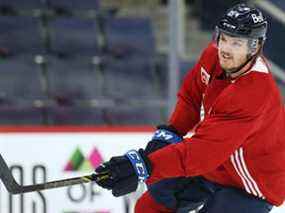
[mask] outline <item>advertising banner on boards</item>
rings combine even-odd
[[[18,183],[27,184],[43,183],[43,182],[66,178],[91,174],[98,165],[112,156],[123,154],[130,149],[144,147],[146,143],[151,137],[151,133],[128,133],[118,132],[114,133],[110,132],[78,133],[49,133],[18,133],[0,134],[0,146],[1,154],[7,162],[14,176]],[[20,195],[9,195],[1,182],[0,189],[0,212],[3,213],[126,213],[131,211],[131,199],[128,197],[115,198],[106,190],[100,188],[94,183],[85,184]]]
[[[17,182],[24,185],[33,184],[91,174],[98,165],[112,156],[120,155],[131,149],[137,149],[145,146],[152,136],[152,131],[129,131],[125,132],[119,131],[88,132],[73,131],[64,132],[60,131],[34,132],[30,131],[26,132],[18,132],[14,131],[7,133],[0,133],[0,152],[8,164]],[[139,187],[138,191],[127,196],[118,198],[113,197],[110,192],[99,187],[94,183],[85,184],[44,191],[11,196],[6,190],[2,183],[0,183],[0,213],[132,213],[135,201],[145,189],[143,185]],[[272,209],[271,213],[285,213],[285,206]]]

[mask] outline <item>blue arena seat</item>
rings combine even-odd
[[[45,99],[46,97],[42,89],[41,80],[41,71],[40,66],[35,63],[33,56],[19,56],[17,57],[13,57],[0,60],[0,93],[2,99],[7,99],[28,100],[32,101],[36,99]]]
[[[1,16],[0,21],[0,47],[7,50],[9,54],[13,55],[25,53],[26,54],[30,54],[30,53],[34,54],[43,52],[43,47],[44,47],[42,39],[40,33],[40,23],[39,19],[33,17],[21,16]]]
[[[33,107],[31,106],[11,105],[4,105],[4,106],[0,104],[0,125],[39,125],[43,123],[42,114],[42,112],[40,108]]]
[[[99,109],[88,107],[70,106],[66,107],[60,106],[56,106],[52,107],[49,107],[48,112],[48,119],[51,124],[56,125],[68,125],[66,124],[73,125],[101,125],[105,123],[103,116],[102,111]]]
[[[86,0],[82,1],[78,0],[47,0],[50,7],[58,9],[73,10],[83,10],[94,9],[98,9],[100,5],[100,1],[98,0]]]
[[[131,55],[136,54],[141,55],[144,57],[152,57],[155,52],[155,40],[154,35],[151,24],[151,20],[147,18],[135,18],[126,17],[122,18],[108,18],[106,21],[106,32],[107,44],[110,51],[117,55],[129,57]]]
[[[161,56],[157,57],[156,63],[156,67],[157,81],[158,87],[162,97],[167,97],[169,80],[169,71],[168,56],[166,55],[159,55]],[[179,63],[179,75],[180,79],[179,80],[180,84],[181,84],[187,72],[194,67],[195,63],[195,61],[187,60],[180,60]]]
[[[43,9],[45,6],[45,1],[47,0],[1,0],[0,3],[0,7],[3,6],[8,7],[19,10],[23,10],[38,9]]]
[[[146,59],[138,57],[137,57],[123,59],[115,59],[111,58],[105,61],[104,62],[104,78],[105,92],[109,97],[118,98],[128,98],[132,97],[137,98],[146,98],[157,97],[155,81],[155,69],[154,65],[151,60]]]
[[[55,57],[48,57],[48,68],[49,90],[52,97],[63,100],[65,102],[71,101],[74,99],[88,99],[100,96],[100,80],[95,69],[91,65],[90,61],[81,59],[73,59],[67,60],[59,59]]]
[[[154,106],[147,106],[143,105],[139,106],[126,105],[124,106],[118,106],[111,109],[106,109],[104,112],[104,117],[105,121],[107,124],[116,125],[157,125],[157,124],[165,122],[164,120],[166,116],[165,111],[164,112],[162,107]]]
[[[59,17],[50,21],[49,25],[51,33],[51,50],[56,53],[66,55],[96,55],[98,52],[98,47],[96,37],[97,39],[97,33],[96,24],[95,20],[86,20],[80,19],[73,17],[67,18]]]

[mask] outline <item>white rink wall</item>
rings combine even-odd
[[[150,133],[131,132],[127,133],[119,132],[107,132],[103,133],[97,132],[92,133],[9,133],[0,134],[0,148],[2,156],[12,168],[13,174],[17,181],[26,184],[40,183],[45,180],[48,181],[90,174],[93,170],[93,168],[103,160],[108,160],[111,156],[123,154],[130,149],[136,149],[145,146],[145,142],[149,140],[152,134]],[[10,197],[1,182],[0,189],[0,213],[7,213],[92,213],[126,213],[126,208],[132,208],[134,202],[132,197],[137,197],[133,194],[125,198],[114,198],[109,191],[100,188],[94,184],[88,184],[57,189],[50,190],[39,193],[29,193],[22,196],[18,195]],[[82,164],[83,168],[76,169],[77,171],[66,171],[66,166],[76,151],[82,154],[86,159],[85,165]],[[94,163],[93,167],[87,164]]]
[[[45,181],[49,181],[83,175],[90,174],[97,165],[104,160],[108,160],[111,156],[124,154],[128,149],[144,147],[146,143],[152,136],[152,132],[66,132],[18,133],[0,133],[0,149],[2,155],[12,169],[13,174],[17,181],[26,184],[41,183]],[[111,193],[98,187],[93,183],[82,185],[44,191],[40,193],[30,193],[22,195],[10,196],[1,182],[0,187],[0,213],[7,213],[96,213],[127,213],[127,209],[133,209],[134,201],[144,189],[142,185],[137,192],[123,198],[114,198]],[[272,213],[285,213],[285,207],[273,209]],[[78,163],[77,168],[72,169],[68,163],[72,161]],[[129,213],[134,212],[130,210]]]

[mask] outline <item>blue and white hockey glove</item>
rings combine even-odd
[[[175,144],[181,142],[183,139],[183,137],[179,135],[175,129],[171,126],[165,125],[161,125],[157,127],[157,129],[154,134],[151,141],[149,141],[145,149],[145,152],[147,155],[153,152],[170,144]]]
[[[117,197],[133,192],[137,189],[138,183],[140,181],[145,181],[149,176],[151,172],[151,166],[150,162],[141,148],[139,151],[133,150],[128,151],[125,155],[121,156],[112,157],[109,161],[105,162],[95,169],[95,174],[101,174],[101,178],[96,180],[97,184],[105,189],[112,190],[112,194]]]

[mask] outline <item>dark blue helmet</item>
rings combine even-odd
[[[239,4],[229,9],[219,22],[217,26],[218,33],[222,32],[232,36],[243,37],[253,39],[257,39],[264,42],[266,39],[267,26],[268,24],[261,11],[255,8],[247,6],[246,4]]]

